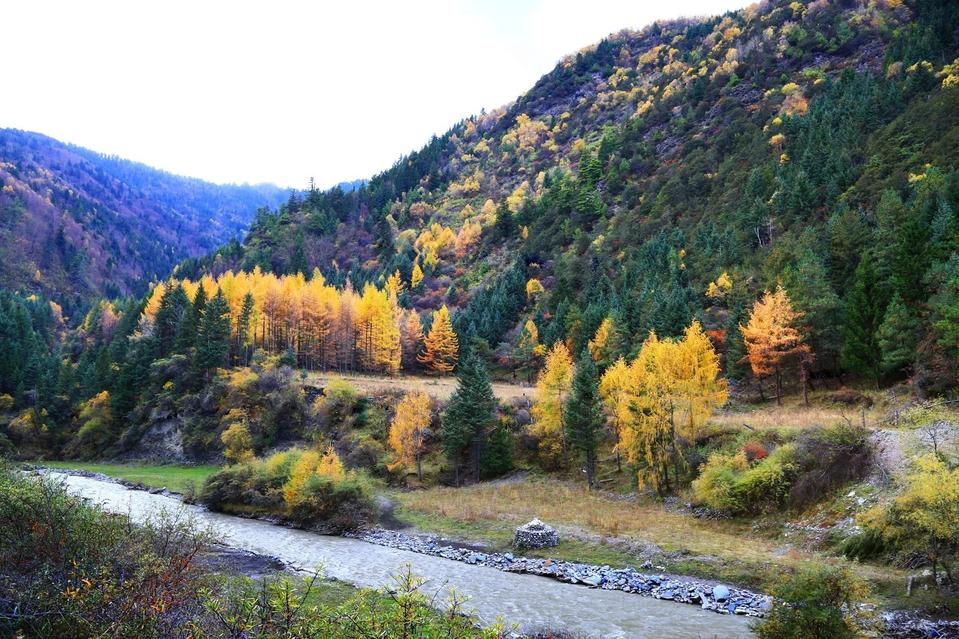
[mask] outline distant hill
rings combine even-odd
[[[69,304],[98,295],[142,293],[151,279],[165,277],[183,258],[205,254],[231,238],[244,233],[259,207],[274,207],[287,199],[290,191],[271,185],[218,185],[157,170],[147,166],[66,144],[36,133],[3,128],[0,137],[0,288],[44,293]]]

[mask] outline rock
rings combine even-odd
[[[517,528],[514,537],[514,546],[518,548],[540,548],[556,546],[559,544],[559,537],[556,530],[537,519],[534,519],[526,524]]]
[[[725,586],[721,585],[716,585],[713,589],[712,593],[713,597],[716,601],[724,601],[728,599],[730,594],[730,590]]]
[[[603,582],[603,577],[599,575],[594,574],[586,577],[581,580],[587,584],[596,587],[600,586]]]

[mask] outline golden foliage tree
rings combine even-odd
[[[229,464],[243,463],[252,460],[254,455],[253,450],[253,440],[245,421],[239,420],[233,422],[221,435],[221,441],[224,446],[223,454]]]
[[[630,407],[634,393],[630,367],[621,356],[604,372],[600,380],[599,389],[600,396],[610,429],[614,435],[617,470],[621,472],[621,453],[623,449],[623,433],[625,424],[629,422],[631,415]]]
[[[345,467],[331,443],[320,459],[316,467],[316,472],[317,476],[334,480],[342,480],[345,476]]]
[[[613,401],[612,407],[621,421],[620,445],[630,462],[637,466],[640,484],[664,494],[682,477],[685,467],[684,448],[695,444],[712,412],[726,401],[728,394],[725,380],[720,377],[719,358],[698,322],[693,322],[680,340],[661,340],[652,332],[626,373],[616,365],[618,378],[611,378],[607,385],[607,394],[616,390],[626,397]]]
[[[432,323],[428,334],[425,339],[423,352],[417,359],[432,372],[440,374],[450,374],[454,369],[458,359],[459,345],[458,338],[453,328],[450,313],[445,305],[433,313]]]
[[[531,381],[533,373],[538,363],[546,353],[546,347],[539,342],[539,334],[537,326],[533,320],[529,318],[526,322],[523,329],[520,334],[516,350],[516,356],[520,368],[527,370],[528,381]]]
[[[418,288],[424,279],[424,273],[419,263],[418,255],[413,264],[411,274],[411,284],[410,288],[414,290]]]
[[[574,363],[569,351],[564,342],[558,341],[548,355],[544,367],[537,380],[536,393],[536,401],[532,409],[533,421],[530,433],[538,439],[540,453],[548,462],[559,465],[566,457],[566,446],[564,416],[564,406],[572,385],[574,373]]]
[[[418,480],[423,481],[421,457],[425,449],[425,441],[431,419],[430,398],[427,394],[419,392],[411,392],[406,395],[397,406],[390,428],[388,441],[396,456],[396,462],[389,467],[392,469],[415,464]]]
[[[312,450],[307,450],[301,454],[299,458],[293,465],[288,479],[283,488],[284,500],[288,506],[294,506],[302,502],[306,495],[306,486],[311,477],[315,474],[321,459],[319,452]]]
[[[804,315],[794,309],[786,291],[782,286],[777,286],[775,292],[766,291],[761,299],[755,302],[747,324],[740,329],[747,351],[747,357],[753,373],[760,382],[759,389],[762,397],[761,379],[775,374],[777,386],[777,404],[782,404],[782,372],[785,367],[798,367],[805,397],[806,393],[806,365],[811,356],[811,351],[805,340],[797,321]]]
[[[422,349],[424,338],[422,323],[419,315],[415,310],[410,310],[405,312],[403,321],[400,326],[400,333],[402,365],[405,369],[410,370],[414,369],[418,363],[417,357]]]

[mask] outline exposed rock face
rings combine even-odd
[[[154,420],[142,436],[137,444],[127,456],[131,458],[183,463],[189,461],[184,451],[182,438],[181,423],[178,419],[169,418]]]
[[[540,548],[557,546],[559,543],[559,537],[556,530],[537,519],[533,519],[532,521],[516,529],[514,539],[514,547],[519,548]]]

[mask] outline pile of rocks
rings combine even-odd
[[[535,517],[533,520],[524,525],[517,528],[515,532],[513,545],[517,548],[529,548],[536,549],[548,547],[556,547],[559,543],[559,537],[557,531],[544,523]]]
[[[725,614],[734,614],[761,617],[772,607],[772,600],[767,596],[746,590],[665,575],[643,574],[631,568],[623,569],[547,559],[517,556],[512,553],[488,553],[468,548],[457,547],[442,543],[433,536],[417,536],[380,529],[370,529],[354,533],[349,536],[380,545],[477,565],[481,565],[509,572],[524,573],[553,578],[567,583],[578,584],[609,590],[615,590],[684,603],[698,605],[703,609]]]

